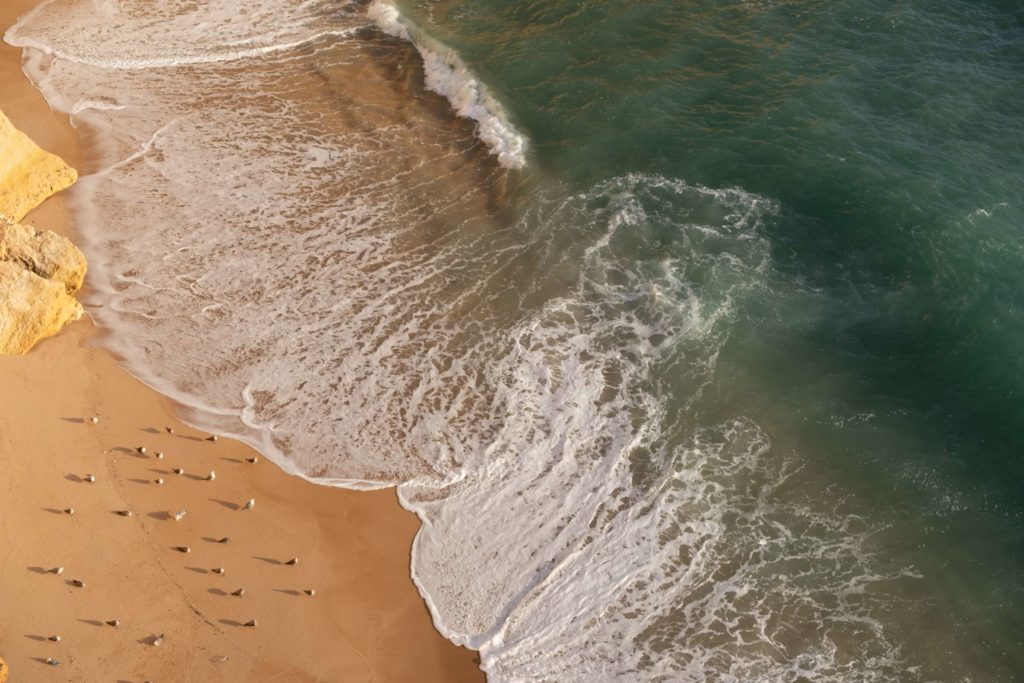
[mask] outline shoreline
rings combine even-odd
[[[128,374],[94,340],[101,331],[85,318],[22,357],[0,357],[0,472],[0,514],[3,530],[0,558],[0,655],[11,666],[11,680],[245,680],[282,676],[289,680],[484,681],[476,653],[453,645],[437,632],[410,575],[410,552],[420,520],[400,506],[395,490],[353,491],[317,485],[287,474],[262,456],[254,466],[244,461],[257,455],[249,446],[226,439],[213,443],[177,419],[177,405]],[[0,81],[6,90],[0,108],[38,144],[81,169],[87,160],[67,119],[53,112],[20,71],[21,49],[0,45]],[[67,209],[58,195],[31,212],[23,222],[76,239]],[[5,30],[37,2],[16,0],[0,8],[0,27]],[[250,497],[258,502],[250,513],[234,509]],[[180,523],[168,517],[181,508],[189,511]],[[47,567],[65,566],[61,576],[46,573]],[[224,577],[209,572],[218,565],[227,568]],[[218,473],[215,481],[202,480],[211,469]],[[86,472],[98,478],[92,485],[82,480]],[[151,645],[153,636],[166,635],[160,646]],[[81,589],[68,584],[73,578],[86,582]],[[299,557],[297,566],[281,564],[290,557]],[[242,598],[229,595],[237,588],[247,589]],[[184,476],[171,474],[171,467],[184,468]],[[241,625],[256,618],[256,629]],[[114,513],[131,509],[129,519]],[[188,555],[172,549],[188,545]],[[47,656],[62,662],[48,667]],[[103,623],[117,618],[117,629]],[[315,588],[315,598],[301,593]]]

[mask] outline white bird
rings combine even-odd
[[[90,422],[93,424],[98,424],[99,422],[99,418],[98,416],[94,416],[90,418]]]
[[[83,480],[89,483],[93,483],[96,481],[96,477],[92,474],[86,474]]]
[[[230,542],[230,538],[228,537],[224,537],[219,539],[215,542],[222,544],[226,544]]]
[[[127,517],[131,517],[133,513],[129,510],[119,510],[115,512],[120,516]]]
[[[172,516],[175,521],[179,521],[183,519],[186,515],[187,514],[187,510],[182,510],[178,512],[173,514]]]
[[[145,454],[147,451],[146,447],[142,446],[136,448],[137,452],[141,454]]]
[[[177,546],[173,548],[178,552],[185,553],[190,553],[191,551],[190,547],[186,546]]]
[[[171,427],[165,427],[166,432],[169,434],[174,434],[174,429]]]
[[[177,475],[182,475],[185,473],[184,472],[183,468],[172,468],[172,472]]]
[[[256,620],[251,620],[244,623],[243,626],[248,627],[256,627],[256,624],[257,626]]]
[[[58,660],[51,657],[46,659],[46,663],[49,665],[53,666],[57,666],[60,664],[59,660]]]
[[[161,634],[152,639],[151,644],[153,646],[160,646],[162,643],[164,639],[164,634]]]
[[[243,588],[239,588],[231,593],[231,595],[236,597],[240,597],[245,594],[245,589]]]
[[[63,510],[64,513],[69,515],[73,515],[75,512],[74,508],[67,508]]]
[[[316,593],[314,589],[304,589],[304,593],[308,596],[315,596],[315,592]]]
[[[56,567],[49,569],[48,572],[57,575],[59,575],[63,573],[64,569],[63,567]]]
[[[250,499],[242,506],[241,510],[244,511],[253,510],[255,503],[255,499]]]
[[[80,588],[84,588],[86,584],[82,581],[77,579],[74,579],[69,582],[74,586]]]
[[[120,623],[118,619],[115,619],[104,622],[108,625],[115,628],[119,627]]]
[[[298,557],[294,557],[284,562],[285,565],[293,566],[298,564]]]
[[[246,463],[255,464],[258,462],[258,457],[254,456],[250,458],[245,458]]]
[[[217,568],[213,568],[211,571],[216,574],[220,575],[224,575],[225,572],[224,568],[219,567]]]
[[[52,642],[60,642],[61,640],[61,636],[57,635],[53,635],[48,637],[48,640]]]
[[[155,458],[158,459],[164,459],[164,453],[162,452],[156,452],[155,454]]]
[[[211,470],[209,474],[207,475],[206,480],[209,481],[213,481],[216,479],[216,475],[215,471]]]
[[[209,437],[205,440],[212,442],[216,442],[218,441],[218,437],[215,435],[213,435]]]
[[[158,478],[154,480],[154,483],[158,485],[162,485],[164,482],[165,481],[161,478]]]

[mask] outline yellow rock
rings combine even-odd
[[[77,180],[77,172],[60,158],[41,149],[27,136],[16,129],[4,114],[0,111],[0,215],[19,222],[28,212],[50,196],[72,185]]]
[[[84,309],[72,296],[82,285],[86,272],[86,262],[82,253],[69,241],[53,232],[37,229],[17,223],[26,213],[53,194],[71,185],[77,178],[77,173],[59,158],[40,149],[25,135],[16,129],[0,111],[0,354],[19,354],[27,352],[42,338],[55,334],[66,324],[81,317]]]
[[[0,658],[0,683],[6,683],[8,679],[9,668],[6,664],[2,658]]]
[[[0,354],[22,354],[28,351],[41,339],[56,334],[65,324],[79,319],[84,311],[78,301],[68,294],[62,282],[43,278],[17,264],[0,260]]]

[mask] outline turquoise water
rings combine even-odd
[[[825,488],[888,527],[875,547],[883,563],[912,565],[927,576],[921,598],[949,619],[930,639],[969,642],[971,665],[939,661],[927,675],[944,680],[1020,680],[1024,673],[1024,353],[1024,8],[1010,2],[856,2],[405,2],[406,13],[458,52],[499,97],[531,142],[531,172],[558,177],[578,189],[631,173],[671,177],[710,187],[736,187],[778,202],[778,211],[763,225],[773,269],[735,312],[710,391],[699,402],[699,412],[745,414],[770,429],[775,449],[799,451],[831,486]],[[680,207],[653,200],[650,238],[666,256],[689,245],[678,242],[672,216]],[[896,637],[913,640],[923,634],[910,631]]]
[[[736,2],[373,2],[250,0],[198,4],[53,0],[4,37],[26,49],[26,69],[53,106],[70,113],[97,156],[71,194],[92,267],[90,312],[113,332],[106,341],[136,374],[193,409],[192,422],[249,441],[287,469],[328,485],[392,487],[425,524],[414,547],[412,573],[442,633],[477,650],[493,681],[1012,681],[1024,679],[1024,353],[1024,8],[1009,2],[756,1]]]

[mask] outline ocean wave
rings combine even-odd
[[[475,77],[453,50],[429,37],[407,18],[392,4],[385,0],[375,0],[368,9],[368,15],[386,34],[413,43],[423,59],[426,85],[431,90],[445,97],[458,115],[477,122],[479,137],[505,167],[521,170],[526,164],[527,140],[513,125],[503,107],[488,91],[485,85]]]

